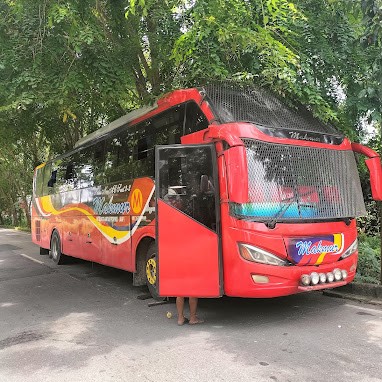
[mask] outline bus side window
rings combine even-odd
[[[132,177],[154,176],[154,140],[155,132],[152,125],[152,120],[150,119],[139,124],[129,131],[130,131],[129,147],[132,148],[131,154],[132,156],[132,161],[130,166],[130,173]]]
[[[103,184],[105,180],[105,141],[100,141],[88,147],[78,153],[78,176],[80,179],[80,188],[97,186]]]
[[[184,114],[185,104],[177,106],[152,118],[152,127],[150,130],[153,137],[153,145],[176,144],[180,144],[180,138],[183,124],[184,120]]]
[[[76,174],[74,169],[74,165],[73,163],[69,163],[67,166],[65,176],[65,180],[67,181],[74,180],[72,179],[76,178]]]
[[[104,183],[105,177],[105,141],[100,141],[94,145],[93,168],[94,166],[94,179],[95,185],[100,185]]]
[[[208,128],[208,121],[200,108],[196,103],[192,101],[186,104],[186,118],[185,122],[183,135],[191,134],[192,133]]]
[[[105,178],[108,183],[130,179],[132,171],[132,160],[131,147],[135,147],[136,143],[130,130],[127,130],[111,138],[106,141],[105,156]]]
[[[187,158],[183,156],[184,157],[178,157],[168,158],[168,167],[169,165],[168,174],[168,181],[170,189],[177,189],[177,194],[181,194],[186,195],[186,190],[184,185],[185,181],[184,177],[185,177],[184,171],[186,167],[187,163]]]
[[[57,193],[68,191],[68,187],[66,179],[65,180],[67,169],[67,164],[68,158],[65,158],[54,163],[54,171],[52,171],[52,177],[51,179],[53,184],[54,192]]]
[[[79,161],[78,169],[78,173],[80,188],[84,188],[91,187],[94,185],[93,159],[93,145],[82,150],[78,154],[78,163]]]
[[[146,136],[142,136],[138,141],[136,148],[137,149],[136,154],[136,158],[137,160],[141,160],[147,158],[148,152],[148,145],[147,138]]]
[[[62,189],[66,191],[71,191],[76,189],[79,188],[78,171],[78,156],[74,154],[73,154],[68,158],[67,159],[67,164],[64,177],[64,183],[66,187]]]
[[[45,166],[37,169],[36,170],[36,175],[34,181],[34,195],[35,197],[39,197],[43,196],[43,183]]]
[[[53,170],[51,173],[50,179],[48,181],[47,185],[49,188],[53,188],[57,180],[57,170]]]
[[[44,167],[44,170],[42,180],[42,194],[43,196],[51,194],[52,192],[51,193],[52,188],[48,186],[48,182],[50,181],[51,177],[51,169],[52,171],[51,163],[47,163]]]
[[[209,147],[193,148],[180,147],[179,151],[162,149],[159,172],[160,174],[159,197],[169,204],[190,216],[197,221],[214,230],[217,230],[216,220],[215,191],[213,175],[212,153]]]

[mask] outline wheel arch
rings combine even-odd
[[[146,254],[149,247],[151,243],[155,242],[155,238],[151,236],[143,236],[137,244],[135,251],[134,250],[135,256],[135,271],[133,274],[133,286],[141,286],[146,285],[145,269],[146,267]]]

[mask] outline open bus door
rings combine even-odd
[[[156,162],[156,226],[158,270],[158,292],[160,296],[217,297],[222,296],[222,268],[220,234],[220,205],[217,174],[216,153],[213,143],[201,145],[186,145],[157,146],[155,154]]]

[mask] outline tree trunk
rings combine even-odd
[[[18,226],[18,214],[16,209],[14,205],[12,205],[12,216],[11,214],[12,220],[12,224],[14,227]]]
[[[24,196],[23,198],[23,208],[26,220],[27,226],[27,227],[31,228],[31,223],[30,208],[30,204]]]
[[[18,226],[22,226],[23,223],[22,218],[22,211],[20,208],[18,211]]]

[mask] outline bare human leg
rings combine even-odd
[[[189,324],[191,324],[191,325],[203,323],[204,321],[198,318],[197,315],[197,310],[198,298],[192,297],[190,297],[189,300],[190,313],[190,317]]]
[[[184,301],[185,301],[184,297],[177,297],[176,300],[176,305],[178,317],[178,325],[183,325],[187,320],[184,316]]]

